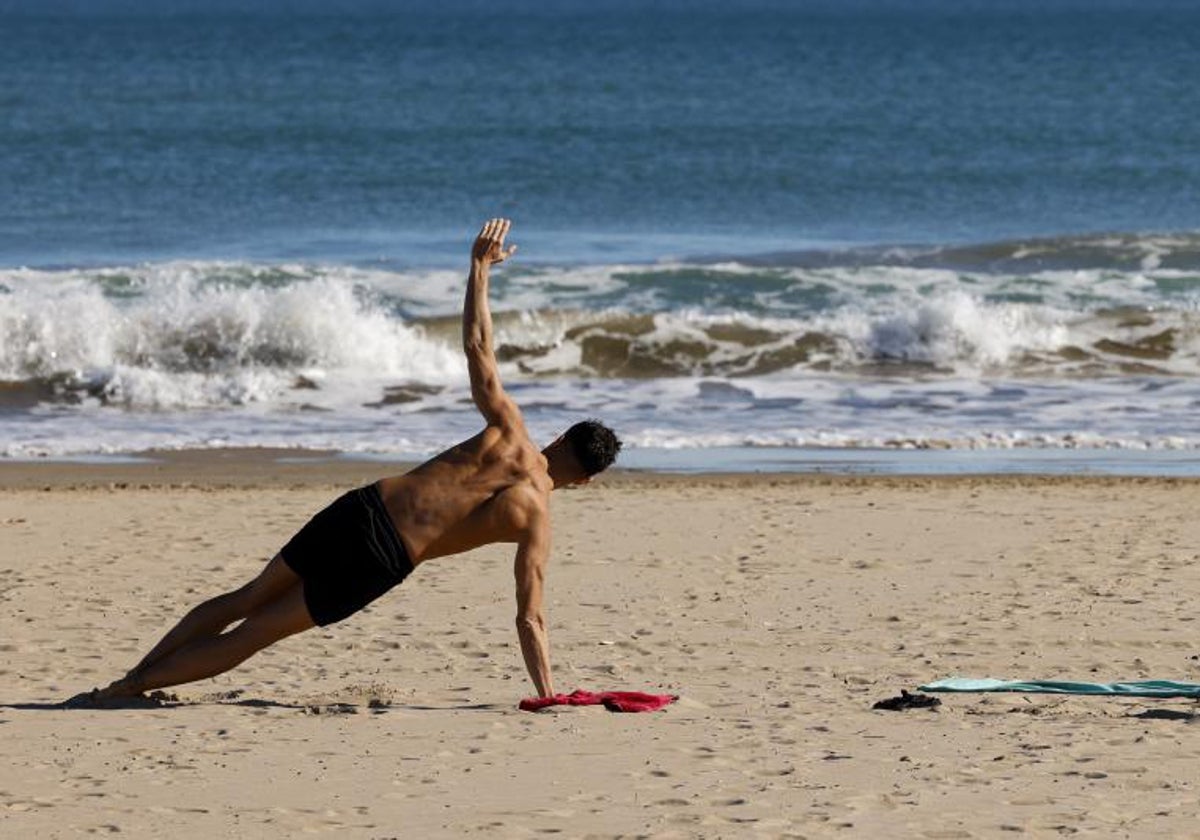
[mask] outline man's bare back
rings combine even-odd
[[[223,673],[278,640],[316,625],[339,622],[405,579],[422,562],[494,543],[515,543],[516,625],[524,662],[541,697],[553,695],[542,587],[550,549],[549,492],[555,488],[584,483],[613,462],[621,443],[611,431],[593,420],[578,423],[541,451],[530,439],[519,409],[503,389],[493,348],[488,292],[490,268],[514,254],[516,246],[504,247],[511,223],[495,218],[486,223],[473,245],[463,313],[463,345],[468,364],[472,397],[486,424],[479,434],[444,451],[405,475],[382,479],[373,486],[349,492],[312,519],[254,580],[237,590],[215,597],[193,609],[121,680],[71,699],[70,703],[104,703]],[[380,531],[374,510],[390,521]]]
[[[508,429],[490,426],[474,437],[445,451],[405,475],[382,479],[379,484],[382,497],[415,566],[430,559],[461,553],[488,543],[518,543],[531,525],[546,516],[550,491],[555,486],[548,472],[546,457],[538,450],[522,428]]]

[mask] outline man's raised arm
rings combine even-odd
[[[504,240],[512,224],[506,219],[492,219],[485,223],[473,246],[463,314],[463,342],[468,364],[473,400],[489,425],[508,426],[520,422],[520,411],[503,389],[493,348],[492,323],[488,300],[489,267],[504,261],[516,251],[515,245],[505,249]]]

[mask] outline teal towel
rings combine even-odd
[[[920,691],[941,692],[1007,692],[1146,697],[1187,697],[1200,698],[1200,684],[1158,680],[1103,683],[1056,681],[1009,681],[994,679],[958,678],[947,678],[920,686]]]

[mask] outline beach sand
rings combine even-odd
[[[191,604],[249,579],[298,527],[341,490],[387,471],[387,464],[323,459],[282,463],[271,453],[186,454],[143,465],[0,464],[0,836],[50,838],[119,831],[126,836],[542,837],[995,836],[1007,833],[1194,836],[1200,811],[1195,769],[1200,753],[1192,701],[946,694],[938,710],[873,711],[873,702],[950,675],[1079,680],[1200,679],[1196,616],[1200,584],[1200,483],[1182,480],[989,477],[863,479],[784,475],[681,477],[618,473],[554,499],[555,540],[547,593],[556,687],[677,692],[682,699],[663,712],[624,716],[593,707],[524,714],[515,705],[531,692],[514,633],[510,546],[424,564],[401,588],[342,624],[292,637],[220,678],[174,689],[179,701],[148,709],[68,712],[51,704],[122,674]]]

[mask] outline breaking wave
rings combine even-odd
[[[582,378],[616,379],[784,377],[819,373],[878,377],[1095,377],[1200,375],[1200,275],[1169,269],[1127,271],[1084,269],[982,274],[909,266],[757,267],[742,263],[690,263],[646,266],[536,267],[502,275],[493,282],[497,353],[509,379]],[[338,393],[352,400],[427,398],[466,376],[458,345],[462,277],[452,272],[394,272],[338,266],[263,266],[234,263],[170,263],[138,267],[50,272],[19,270],[0,274],[0,402],[8,405],[92,400],[133,409],[171,409],[256,403],[308,403],[318,391],[335,407]]]
[[[1194,417],[1200,401],[1200,274],[1173,250],[1148,263],[1146,239],[1112,245],[1132,252],[1099,268],[1060,258],[1052,267],[969,268],[985,252],[1025,260],[1013,242],[924,258],[841,253],[841,264],[799,260],[702,259],[647,265],[517,265],[496,274],[491,285],[497,351],[504,378],[536,436],[549,438],[581,416],[604,416],[633,447],[694,449],[718,446],[952,448],[1094,447],[1167,450],[1200,448]],[[477,430],[478,417],[469,400],[461,341],[462,272],[334,265],[174,262],[113,268],[0,271],[0,455],[71,454],[195,446],[290,446],[422,456]],[[1038,245],[1060,255],[1083,244]]]

